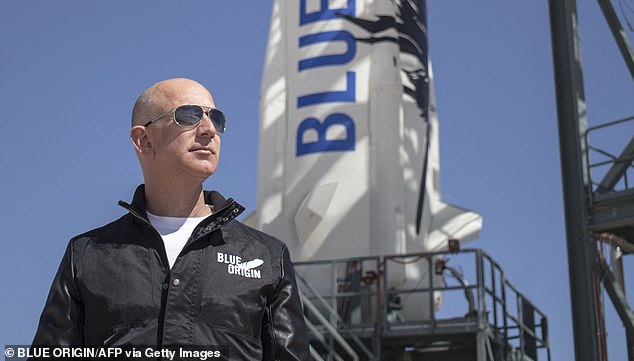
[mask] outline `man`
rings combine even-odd
[[[131,139],[140,162],[145,183],[137,188],[132,203],[119,202],[129,213],[109,224],[76,237],[70,241],[50,291],[33,344],[37,345],[110,346],[223,346],[224,360],[308,360],[308,342],[292,266],[287,249],[279,240],[244,225],[233,219],[245,209],[230,198],[226,200],[218,193],[203,191],[203,182],[215,172],[219,159],[220,137],[225,125],[224,114],[217,109],[209,91],[195,81],[187,79],[170,79],[153,85],[141,94],[133,109]]]

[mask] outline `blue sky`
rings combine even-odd
[[[218,172],[205,183],[254,210],[256,194],[258,107],[259,89],[271,9],[270,1],[100,1],[5,1],[0,4],[0,100],[3,129],[0,157],[3,166],[0,191],[3,250],[0,254],[0,266],[5,291],[0,301],[0,341],[4,344],[30,343],[51,281],[68,239],[120,216],[124,211],[115,204],[120,199],[128,200],[142,179],[128,135],[131,108],[139,92],[161,79],[179,76],[194,78],[209,87],[228,118]],[[480,239],[468,246],[483,248],[501,264],[509,280],[549,316],[553,360],[573,360],[573,344],[548,5],[548,1],[450,1],[428,0],[430,54],[434,65],[441,138],[441,183],[444,200],[481,212],[485,220]],[[594,125],[632,115],[632,80],[622,62],[596,2],[587,0],[578,3],[589,124]],[[610,360],[626,359],[623,327],[606,299]],[[634,131],[631,125],[606,138],[617,151]],[[627,286],[631,306],[634,283],[631,277]],[[626,273],[632,269],[632,261],[626,258]]]

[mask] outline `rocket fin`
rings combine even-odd
[[[337,186],[336,182],[324,185],[319,185],[312,189],[302,202],[295,215],[294,220],[297,232],[300,247],[305,248],[317,249],[319,245],[312,245],[307,244],[311,236],[322,220],[326,217],[326,213],[335,193]]]
[[[417,232],[419,238],[423,244],[423,250],[429,252],[447,250],[449,239],[456,239],[463,243],[476,239],[482,227],[482,217],[479,213],[457,206],[446,203],[441,200],[440,181],[439,127],[438,115],[436,105],[433,70],[431,60],[428,62],[429,74],[429,120],[427,132],[428,138],[424,176],[424,188],[419,197],[419,204]]]
[[[467,210],[444,202],[441,202],[434,207],[438,209],[433,213],[430,227],[431,231],[428,236],[426,250],[431,252],[447,250],[448,239],[457,239],[462,243],[470,241],[477,238],[482,227],[482,217],[479,213]]]

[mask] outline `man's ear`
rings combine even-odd
[[[136,152],[140,154],[147,154],[152,148],[152,144],[149,138],[148,133],[145,127],[137,125],[131,128],[130,138],[132,142]]]

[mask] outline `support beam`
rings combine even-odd
[[[633,53],[627,37],[613,8],[609,0],[598,0],[598,2],[605,18],[614,37],[618,47],[628,68],[633,79],[634,79],[634,55]]]
[[[611,193],[592,196],[592,205],[590,209],[590,223],[589,221],[590,230],[597,232],[607,232],[616,234],[630,242],[634,242],[634,188],[626,190],[615,193]],[[629,248],[623,247],[627,253],[632,253],[633,244]]]
[[[584,154],[585,148],[584,136],[587,126],[585,108],[585,103],[578,36],[578,26],[575,0],[549,0],[551,31],[555,76],[562,174],[569,268],[572,313],[575,347],[575,361],[594,361],[600,359],[599,343],[596,335],[597,325],[597,303],[595,297],[595,289],[592,278],[592,272],[597,260],[597,252],[595,246],[589,239],[588,220],[588,201],[590,194],[589,174]]]
[[[624,292],[620,285],[618,284],[614,275],[609,268],[605,261],[601,261],[601,280],[616,310],[622,321],[624,326],[629,333],[634,333],[634,314],[627,303],[626,297]]]
[[[634,314],[627,303],[625,293],[621,285],[617,282],[616,278],[609,268],[605,261],[601,261],[601,279],[606,290],[626,330],[628,353],[628,359],[631,361],[634,357]]]
[[[614,187],[616,186],[620,179],[624,177],[629,167],[631,167],[634,160],[634,135],[610,168],[606,173],[604,177],[599,184],[596,190],[597,195],[612,192],[614,192]]]

